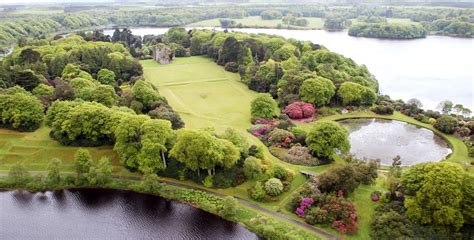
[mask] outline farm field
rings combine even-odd
[[[288,27],[282,21],[281,19],[268,20],[264,20],[259,16],[251,16],[240,19],[233,19],[237,24],[241,23],[245,27],[252,27],[261,28],[265,27],[270,28],[276,28],[280,23],[284,27]],[[291,28],[299,29],[297,28],[306,29],[322,29],[324,24],[323,19],[319,18],[305,18],[309,22],[308,26],[304,27],[299,27],[294,25],[290,25]],[[212,19],[196,22],[188,25],[190,27],[220,27],[219,17]]]

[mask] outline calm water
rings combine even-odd
[[[322,44],[331,50],[353,59],[360,64],[365,64],[373,75],[379,80],[381,93],[388,94],[395,99],[404,99],[417,98],[421,100],[425,108],[435,108],[440,101],[448,99],[456,103],[460,103],[474,110],[474,100],[473,96],[474,82],[474,39],[468,39],[439,36],[429,36],[423,39],[409,40],[386,40],[350,37],[346,32],[329,32],[322,30],[289,30],[267,29],[236,29],[234,30],[250,33],[259,33],[274,34],[289,38],[293,38],[301,40],[309,40],[318,44]],[[139,35],[152,34],[162,34],[168,30],[165,28],[132,28],[132,32]],[[109,30],[108,35],[114,32]]]
[[[0,192],[0,238],[9,240],[18,239],[170,239],[258,239],[255,235],[240,225],[226,221],[218,217],[187,205],[153,196],[135,193],[110,190],[81,190],[79,191],[58,191],[42,193],[33,193],[14,191]]]
[[[445,158],[451,151],[446,142],[431,131],[427,129],[418,127],[404,122],[378,119],[351,119],[338,122],[342,124],[350,131],[349,139],[351,144],[351,148],[350,152],[359,158],[374,159],[380,159],[382,165],[391,165],[393,158],[400,154],[403,166],[412,165],[422,162],[435,161],[439,161]]]

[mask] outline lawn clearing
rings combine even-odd
[[[6,129],[0,129],[0,175],[7,175],[11,167],[17,163],[21,163],[25,165],[28,170],[37,171],[45,171],[49,162],[54,158],[62,159],[63,163],[61,170],[67,172],[74,172],[74,166],[73,162],[74,155],[79,148],[77,147],[64,146],[50,138],[49,133],[50,129],[47,127],[42,127],[33,132],[19,132]],[[111,146],[87,148],[94,159],[99,159],[104,156],[109,158],[113,166],[113,170],[114,174],[121,174],[128,175],[132,174],[122,167],[118,156]]]
[[[228,127],[232,127],[244,133],[250,125],[250,103],[254,98],[258,94],[248,89],[246,85],[240,82],[240,75],[228,72],[208,58],[204,57],[190,57],[186,58],[177,58],[172,64],[166,65],[161,65],[152,60],[148,60],[142,61],[145,78],[157,86],[160,92],[169,102],[172,107],[182,116],[187,128],[199,128],[212,127],[219,131],[223,130]]]
[[[239,19],[232,19],[237,24],[242,23],[243,27],[268,28],[277,28],[278,25],[281,24],[283,28],[287,28],[289,25],[284,24],[281,19],[264,20],[259,16],[252,16]],[[289,27],[295,29],[322,29],[325,21],[321,18],[311,18],[307,17],[304,19],[308,20],[308,26],[302,27],[294,25],[290,25]],[[210,19],[193,23],[188,25],[188,27],[221,27],[220,23],[219,18],[213,18],[215,19]]]

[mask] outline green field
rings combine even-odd
[[[393,23],[408,24],[420,24],[416,22],[415,22],[410,19],[406,18],[387,18],[387,22],[389,23]],[[351,19],[352,24],[356,24],[360,22],[356,20],[358,19]]]
[[[195,128],[213,127],[217,130],[222,130],[228,127],[233,127],[239,130],[243,131],[250,126],[250,102],[256,95],[256,93],[248,89],[246,85],[240,82],[240,78],[238,74],[228,72],[209,59],[204,57],[190,57],[188,58],[177,58],[172,64],[166,65],[161,65],[152,60],[142,61],[145,78],[157,86],[160,92],[169,102],[174,109],[179,112],[186,124],[186,127]]]
[[[288,27],[282,21],[281,19],[269,20],[264,20],[259,16],[250,16],[252,17],[247,17],[240,19],[233,19],[237,24],[241,23],[244,27],[267,28],[276,28],[280,23],[284,27]],[[295,25],[290,25],[291,28],[312,29],[322,29],[324,24],[323,19],[319,18],[305,18],[309,22],[308,26],[304,27],[294,26]],[[193,23],[188,25],[190,27],[220,27],[219,18],[211,19]]]
[[[15,163],[23,163],[30,172],[39,171],[44,171],[52,158],[58,158],[63,161],[62,170],[66,172],[70,172],[74,171],[73,159],[78,147],[64,146],[50,138],[49,133],[50,129],[46,127],[42,127],[34,132],[20,132],[4,129],[0,129],[0,175],[5,175]],[[102,147],[87,148],[94,159],[98,159],[104,156],[108,157],[112,162],[114,174],[120,174],[129,175],[130,173],[122,167],[118,156],[113,150],[111,146],[104,146]]]

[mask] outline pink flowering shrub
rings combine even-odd
[[[300,205],[296,210],[295,212],[299,217],[304,218],[304,213],[305,209],[312,205],[314,203],[314,199],[309,197],[307,197],[302,199]]]
[[[308,192],[302,194],[307,197],[295,196],[301,199],[299,206],[292,205],[296,208],[295,212],[299,217],[304,218],[307,223],[312,224],[330,224],[341,233],[354,234],[360,230],[357,221],[357,216],[355,206],[351,201],[343,197],[344,193],[340,191],[335,195],[331,194],[316,194],[314,192],[308,196]]]
[[[313,104],[302,102],[294,102],[285,107],[284,112],[286,114],[292,119],[300,119],[312,117],[316,112],[316,110],[313,105]]]

